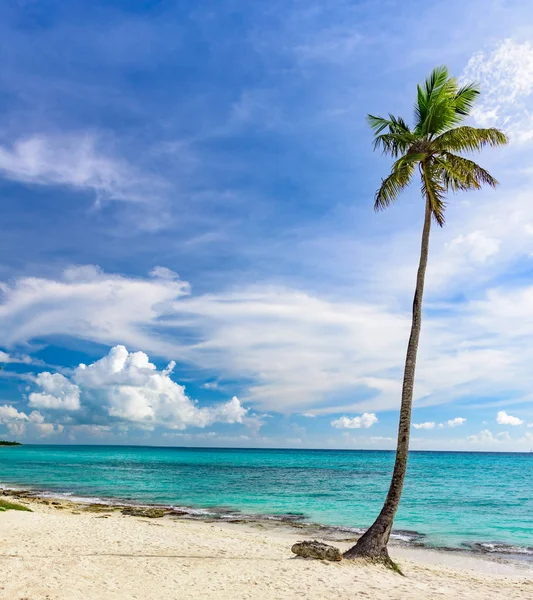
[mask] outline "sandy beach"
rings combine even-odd
[[[302,537],[298,531],[273,530],[260,524],[252,525],[212,523],[164,517],[155,519],[123,515],[118,511],[100,509],[96,512],[70,502],[51,504],[50,500],[12,498],[17,502],[28,505],[33,512],[8,511],[0,513],[0,598],[7,600],[89,600],[246,599],[271,599],[356,597],[365,598],[420,600],[430,598],[484,600],[491,598],[528,599],[533,598],[533,567],[460,554],[396,547],[390,551],[405,573],[403,577],[380,566],[348,561],[332,563],[295,558],[290,551],[291,545]],[[339,542],[338,547],[345,549],[349,544]]]

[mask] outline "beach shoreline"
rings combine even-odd
[[[365,529],[312,522],[299,513],[247,513],[231,507],[196,507],[181,505],[146,503],[118,498],[84,496],[73,493],[7,485],[0,483],[0,497],[4,494],[18,499],[22,498],[31,502],[48,504],[52,501],[58,502],[65,506],[76,505],[83,509],[91,505],[98,508],[112,507],[116,509],[135,507],[166,510],[166,515],[174,518],[253,527],[259,527],[273,531],[320,539],[331,544],[344,544],[353,545]],[[453,565],[474,558],[486,559],[493,563],[516,565],[518,569],[523,568],[533,568],[532,547],[526,548],[509,544],[497,544],[477,543],[474,548],[466,545],[461,548],[436,546],[425,543],[424,534],[411,530],[399,530],[393,529],[388,546],[407,551],[413,550],[416,554],[427,552],[440,556],[448,556],[447,563]],[[505,551],[497,551],[500,546]]]
[[[337,564],[294,558],[290,549],[294,542],[309,538],[307,533],[290,526],[261,522],[228,522],[192,519],[183,515],[168,514],[160,518],[122,514],[123,507],[92,504],[5,492],[3,498],[26,506],[34,512],[7,511],[0,514],[1,561],[0,566],[0,599],[13,600],[21,598],[60,600],[134,598],[141,600],[180,598],[313,598],[367,594],[373,597],[421,600],[435,594],[442,598],[461,598],[484,599],[504,594],[506,598],[524,599],[533,596],[533,566],[529,564],[460,552],[447,552],[392,544],[390,553],[406,573],[404,578],[382,567],[361,562],[343,561]],[[343,551],[350,546],[350,541],[331,542]]]

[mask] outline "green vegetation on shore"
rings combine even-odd
[[[0,440],[0,446],[18,446],[22,445],[21,443],[13,441],[10,441]]]
[[[20,504],[15,503],[6,501],[7,500],[0,499],[0,512],[4,512],[8,510],[14,510],[32,512],[30,508],[27,507]]]

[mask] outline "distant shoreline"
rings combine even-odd
[[[278,447],[246,447],[224,446],[194,446],[129,444],[102,444],[96,443],[92,444],[62,443],[42,443],[26,442],[23,444],[18,442],[14,444],[19,446],[44,447],[71,447],[75,448],[79,447],[102,448],[139,448],[173,450],[171,449],[198,451],[198,450],[237,451],[263,451],[268,452],[272,451],[305,452],[354,452],[373,453],[377,452],[394,454],[396,449],[364,448],[324,448]],[[502,451],[466,450],[410,449],[409,454],[473,454],[477,455],[481,454],[494,455],[531,455],[533,458],[533,450],[525,451]]]

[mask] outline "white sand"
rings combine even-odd
[[[298,535],[234,525],[222,525],[172,519],[153,519],[125,516],[115,513],[108,517],[91,513],[71,514],[75,507],[59,509],[32,502],[33,513],[8,510],[0,513],[0,598],[7,600],[115,600],[290,599],[297,598],[320,599],[349,598],[425,600],[450,599],[486,600],[499,598],[533,600],[533,570],[460,555],[395,548],[392,553],[399,562],[407,577],[402,577],[381,567],[360,562],[327,563],[294,558],[289,549]],[[465,569],[452,568],[445,563],[462,565]]]

